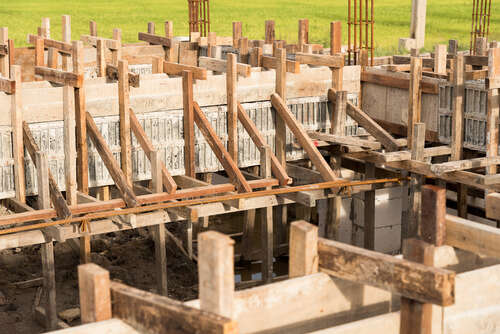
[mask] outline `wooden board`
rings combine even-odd
[[[316,54],[296,53],[295,58],[296,61],[302,64],[305,64],[317,66],[327,66],[333,68],[342,68],[344,65],[344,57],[340,56],[324,55]]]
[[[160,45],[169,48],[171,47],[173,43],[172,39],[165,37],[159,36],[152,34],[139,32],[138,35],[138,39],[142,41],[145,41],[151,44]]]
[[[391,256],[330,240],[320,238],[318,246],[320,270],[337,277],[348,280],[381,288],[424,303],[431,303],[443,306],[448,306],[454,304],[454,289],[455,273],[447,270],[430,267]]]
[[[41,76],[45,80],[50,82],[57,83],[63,85],[68,85],[72,86],[76,88],[80,88],[83,86],[83,82],[84,78],[83,74],[76,74],[71,72],[67,72],[60,70],[39,66],[35,66],[35,75]]]
[[[73,51],[72,44],[59,41],[47,38],[43,38],[43,43],[45,48],[54,48],[58,50],[60,52],[71,55]],[[35,44],[37,39],[40,37],[30,34],[28,36],[28,43],[31,44]]]
[[[361,81],[364,82],[372,83],[384,86],[405,89],[409,89],[410,82],[409,78],[400,78],[380,73],[375,73],[364,71],[361,74]],[[439,85],[430,83],[425,81],[421,81],[421,85],[422,93],[433,94],[437,95],[439,92]]]
[[[163,66],[163,70],[166,74],[173,75],[181,75],[183,71],[190,71],[193,73],[193,77],[194,79],[205,80],[207,79],[207,70],[204,68],[193,66],[188,65],[180,64],[164,61]]]
[[[214,58],[206,57],[198,57],[199,67],[203,67],[209,70],[219,72],[227,72],[227,60],[218,59]],[[245,77],[250,76],[251,70],[251,66],[247,64],[237,63],[236,67],[238,75]]]
[[[106,71],[106,76],[108,79],[118,81],[118,66],[113,65],[109,64],[106,64],[106,68],[105,73]],[[140,87],[140,75],[132,72],[128,72],[128,78],[129,86],[134,87]]]

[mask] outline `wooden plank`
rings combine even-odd
[[[130,123],[130,104],[128,72],[128,62],[121,60],[118,63],[118,91],[119,113],[119,124],[121,156],[121,168],[129,186],[131,187],[133,182],[131,150],[132,151]]]
[[[183,121],[184,143],[184,157],[185,175],[194,178],[195,176],[195,152],[194,139],[195,135],[194,130],[194,121],[193,98],[193,73],[190,71],[182,71],[183,79],[182,77],[183,91]]]
[[[63,87],[63,123],[64,157],[65,179],[65,186],[66,202],[70,205],[77,205],[77,198],[76,194],[77,188],[76,165],[76,150],[75,127],[75,115],[74,92],[74,88],[67,85]]]
[[[278,161],[282,165],[286,165],[286,124],[282,116],[278,113],[276,114],[275,131],[275,150]],[[278,49],[277,52],[277,65],[276,69],[275,90],[277,94],[284,101],[286,101],[286,71],[285,67],[286,59],[286,50]]]
[[[60,191],[56,182],[49,169],[48,173],[50,192],[50,196],[55,209],[59,218],[66,218],[71,216],[71,212],[65,200]],[[28,124],[25,122],[23,122],[23,141],[26,148],[30,156],[36,167],[36,152],[40,151],[33,137]]]
[[[242,174],[235,161],[233,160],[214,130],[211,126],[208,120],[199,106],[196,102],[193,103],[194,115],[194,120],[216,156],[228,174],[232,182],[236,183],[239,192],[250,192],[252,191],[250,186]]]
[[[335,135],[313,131],[308,131],[307,133],[311,139],[319,140],[334,144],[363,147],[364,148],[377,150],[382,148],[381,144],[375,141],[356,138],[358,137],[348,136]]]
[[[89,264],[78,265],[78,273],[79,293],[80,301],[81,321],[83,324],[101,321],[111,319],[112,315],[111,308],[111,304],[110,281],[109,272],[95,264],[89,262]]]
[[[217,72],[227,72],[227,60],[218,59],[214,58],[206,57],[199,57],[198,59],[199,63],[199,67],[203,67],[209,70]],[[237,63],[236,68],[237,74],[245,77],[249,77],[251,73],[251,66],[247,64]]]
[[[272,20],[266,20],[265,23],[265,44],[273,44],[273,43],[275,39],[275,22]]]
[[[314,165],[321,174],[325,181],[333,181],[337,179],[337,177],[307,134],[301,124],[297,121],[280,96],[275,93],[271,94],[271,103],[277,112],[299,142],[301,146],[306,152]]]
[[[48,68],[49,67],[35,66],[35,75],[41,76],[45,80],[50,82],[57,83],[63,85],[68,85],[76,88],[80,88],[83,86],[83,82],[84,78],[82,74],[77,74],[70,72],[66,72],[61,70]]]
[[[99,39],[97,39],[96,48],[96,54],[97,72],[97,76],[100,77],[104,77],[106,74],[106,62],[105,57],[106,49],[105,49],[103,40]]]
[[[87,111],[87,128],[89,135],[104,163],[115,183],[124,201],[128,207],[135,207],[137,204],[137,199],[128,183],[127,179],[118,165],[112,153],[108,147],[105,140],[100,133],[91,115]]]
[[[35,154],[36,165],[37,185],[38,194],[37,199],[38,209],[50,208],[50,198],[49,175],[49,170],[47,158],[46,153],[38,151]]]
[[[447,46],[443,44],[439,44],[435,46],[434,67],[434,72],[440,74],[446,74],[447,52]]]
[[[247,114],[242,105],[238,102],[237,106],[238,108],[238,118],[241,123],[245,129],[256,146],[259,147],[265,146],[267,144],[265,140],[256,126]],[[275,177],[279,179],[282,186],[289,184],[291,180],[282,164],[278,160],[275,154],[271,152],[271,166],[272,172]]]
[[[238,41],[241,37],[242,39],[242,22],[232,22],[232,32],[233,46],[235,49],[238,45]]]
[[[196,333],[225,334],[234,334],[238,333],[237,324],[230,319],[214,314],[213,310],[205,311],[189,307],[178,301],[162,296],[160,296],[116,282],[111,282],[111,296],[113,303],[113,316],[122,319],[142,332],[148,332],[162,334],[179,334]]]
[[[369,133],[379,141],[384,147],[390,151],[397,151],[399,148],[397,141],[383,128],[379,125],[358,107],[354,106],[351,102],[347,101],[346,103],[347,107],[346,110],[347,114],[357,122]],[[330,89],[328,93],[330,97],[333,93],[333,90]]]
[[[500,231],[498,228],[475,222],[451,215],[445,215],[445,221],[446,227],[445,244],[485,256],[500,258]],[[491,205],[491,194],[487,196],[486,205]],[[498,217],[492,217],[494,218],[498,220]]]
[[[298,42],[299,50],[303,53],[302,49],[305,44],[309,44],[309,20],[307,19],[300,19],[298,22]]]
[[[1,47],[0,56],[0,73],[3,77],[8,78],[10,74],[9,62],[8,53],[8,40],[9,42],[8,35],[8,28],[6,27],[0,27],[0,49]]]
[[[15,197],[24,204],[26,195],[25,184],[24,148],[23,143],[23,113],[22,98],[21,94],[11,94],[11,103],[10,116],[12,132],[12,141],[14,173],[14,181],[16,196]],[[16,89],[20,92],[22,77],[21,66],[17,65],[12,65],[10,68],[10,78],[14,80]]]
[[[237,99],[238,101],[237,92],[237,73],[236,68],[237,62],[235,53],[229,53],[227,56],[226,89],[227,103],[227,126],[228,138],[227,149],[231,157],[237,166],[238,163],[238,132]]]
[[[91,20],[90,22],[89,20],[89,28],[90,36],[95,37],[99,36],[98,35],[97,28],[97,24],[96,22]]]
[[[318,243],[319,263],[320,270],[338,278],[378,287],[424,303],[430,303],[442,306],[448,306],[454,304],[454,292],[455,272],[432,267],[372,251],[367,250],[335,241],[320,238]]]
[[[56,49],[54,48],[49,48],[48,51],[47,63],[47,67],[57,69],[58,65],[58,54]]]
[[[16,88],[16,84],[15,80],[8,79],[6,78],[1,78],[0,76],[0,92],[3,92],[9,94],[15,94]]]
[[[364,238],[363,242],[364,248],[371,250],[375,250],[375,227],[376,229],[375,220],[375,204],[375,189],[364,192],[364,209],[363,234]],[[365,165],[365,173],[364,179],[375,179],[375,164],[368,162]]]
[[[44,48],[51,48],[51,47],[56,49],[60,52],[66,54],[71,55],[73,51],[73,47],[71,43],[67,42],[63,42],[47,38],[42,38],[44,46]],[[35,35],[29,34],[28,37],[28,43],[31,44],[35,45],[36,44],[36,40],[40,38],[40,37]]]
[[[139,32],[138,34],[138,38],[139,40],[147,42],[151,44],[157,45],[161,45],[165,47],[169,48],[173,45],[173,41],[171,38],[154,35],[154,34]]]
[[[420,229],[420,234],[423,240],[428,243],[434,245],[439,246],[443,245],[446,237],[447,231],[445,218],[446,214],[446,190],[447,189],[432,185],[425,185],[421,187],[422,201],[422,208],[425,208],[421,211],[422,219],[422,223]]]
[[[103,47],[112,50],[116,50],[120,49],[121,45],[120,41],[113,39],[109,39],[90,35],[80,35],[80,40],[89,45],[96,47],[99,40],[101,40],[103,44]]]
[[[487,130],[486,135],[487,139],[486,148],[486,154],[488,158],[493,158],[498,156],[499,137],[499,133],[500,103],[500,93],[498,89],[489,89],[487,95],[488,93],[487,102]],[[496,165],[491,165],[487,167],[486,174],[490,175],[497,174],[497,169]]]
[[[422,95],[420,83],[422,79],[422,62],[421,58],[417,57],[412,57],[410,65],[410,80],[409,89],[408,108],[407,135],[408,147],[412,147],[412,143],[414,139],[413,132],[415,124],[420,122],[421,118],[421,101]]]
[[[453,92],[453,102],[452,106],[453,110],[452,119],[452,126],[451,147],[452,149],[451,160],[462,160],[463,134],[464,130],[463,119],[463,113],[464,83],[464,58],[462,54],[457,54],[455,61],[453,79],[453,83],[454,87]]]
[[[87,142],[86,119],[86,109],[85,88],[74,88],[75,112],[76,134],[77,168],[77,178],[78,190],[84,193],[88,193],[88,153]],[[73,57],[72,61],[73,65],[73,72],[79,75],[83,75],[84,70],[83,61],[83,45],[81,41],[72,41],[73,49]]]
[[[53,242],[52,241],[41,244],[42,269],[44,280],[44,289],[46,293],[47,302],[46,304],[45,311],[46,329],[53,330],[57,329],[57,324],[58,320],[57,316],[56,291],[55,272],[54,255]]]
[[[185,71],[189,71],[193,73],[193,77],[194,79],[205,80],[207,79],[207,70],[204,68],[193,66],[188,65],[180,64],[164,61],[163,65],[163,69],[164,73],[171,75],[180,75]]]
[[[289,278],[311,275],[318,272],[318,228],[314,225],[302,220],[298,221],[292,222],[290,226],[290,242],[289,246],[290,250],[289,261]]]
[[[464,62],[466,65],[479,66],[488,66],[488,56],[478,56],[471,55],[467,56],[464,56]]]
[[[44,55],[44,49],[43,40],[41,37],[37,37],[34,44],[35,44],[35,66],[45,66]]]
[[[62,42],[72,47],[71,40],[71,17],[68,15],[62,15],[61,19],[62,32],[61,30],[62,36]],[[73,51],[72,49],[69,54],[65,53],[62,53],[62,68],[65,72],[70,70],[70,58]],[[46,46],[48,46],[47,43]]]
[[[327,66],[333,68],[340,68],[344,66],[344,56],[330,55],[311,54],[301,53],[296,53],[295,60],[302,64],[306,64],[316,66]]]
[[[372,83],[384,86],[397,88],[404,89],[409,89],[410,84],[410,80],[405,78],[399,78],[392,76],[379,73],[374,73],[370,71],[365,71],[361,73],[361,81],[364,82]],[[435,95],[439,94],[439,85],[436,83],[431,83],[424,80],[420,84],[422,93],[431,94]]]
[[[148,159],[151,160],[151,153],[155,150],[153,145],[147,136],[142,127],[140,123],[132,109],[130,109],[130,122],[131,128],[136,138]],[[177,190],[177,185],[163,162],[161,164],[161,169],[162,181],[168,193],[173,193]]]
[[[106,77],[111,80],[119,80],[119,66],[112,65],[110,64],[106,64],[105,71]],[[128,71],[127,67],[128,85],[136,88],[140,87],[140,76],[139,74]]]
[[[209,311],[219,315],[231,318],[233,314],[234,286],[234,266],[233,262],[234,252],[234,242],[230,237],[214,231],[208,231],[198,235],[198,245],[199,251],[198,268],[200,309],[204,311]]]
[[[266,56],[262,56],[262,62],[261,66],[265,68],[268,68],[277,69],[279,61],[277,57]],[[300,73],[300,63],[297,61],[286,60],[286,72],[293,73],[297,74]]]
[[[451,172],[456,171],[479,168],[500,164],[500,157],[494,156],[490,158],[487,157],[464,160],[451,161],[443,163],[431,165],[430,170],[434,173],[438,175]]]
[[[331,96],[335,99],[331,101],[332,106],[331,119],[331,124],[330,133],[334,135],[341,136],[345,134],[346,105],[347,99],[347,91],[336,90],[335,94]]]

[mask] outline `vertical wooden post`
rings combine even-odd
[[[96,322],[111,319],[112,315],[111,306],[110,281],[109,272],[95,264],[89,262],[89,264],[78,265],[78,276],[80,301],[81,319],[82,324]]]
[[[249,57],[249,47],[248,38],[246,37],[242,38],[241,37],[238,41],[238,46],[240,57],[240,63],[248,63]]]
[[[461,160],[463,156],[463,135],[464,129],[463,120],[464,116],[463,105],[464,93],[465,89],[464,84],[464,58],[463,54],[457,54],[454,59],[453,78],[453,95],[452,108],[453,112],[452,117],[451,157],[451,160]],[[467,186],[458,182],[457,187],[457,211],[459,216],[465,218],[467,217]]]
[[[214,231],[208,231],[198,235],[198,246],[199,250],[198,254],[199,289],[200,309],[218,314],[219,315],[231,318],[233,314],[234,284],[234,266],[233,262],[234,252],[234,241],[229,237]]]
[[[153,34],[154,36],[155,32],[155,23],[153,22],[148,22],[148,34]]]
[[[488,52],[488,46],[487,39],[484,37],[478,37],[476,38],[475,49],[475,55],[480,56],[486,56]]]
[[[275,24],[274,20],[266,20],[265,23],[265,44],[273,44],[275,39]]]
[[[269,206],[260,209],[261,221],[261,237],[262,259],[262,277],[264,282],[268,283],[272,282],[273,274],[273,241],[274,243],[273,234],[273,208]],[[260,148],[260,177],[265,178],[271,177],[271,150],[269,146],[264,146]],[[269,187],[265,189],[272,189]]]
[[[106,75],[106,70],[105,51],[106,51],[105,47],[104,42],[102,39],[98,38],[96,44],[96,49],[97,57],[96,55],[97,69],[97,76],[100,77],[105,77]]]
[[[230,52],[227,56],[226,85],[227,93],[227,118],[228,140],[228,151],[234,161],[238,164],[238,130],[237,107],[237,93],[236,89],[237,79],[237,70],[236,68],[237,64],[236,55]]]
[[[112,56],[112,63],[114,66],[118,66],[118,63],[121,58],[122,50],[121,41],[122,43],[122,30],[118,28],[114,28],[113,31],[113,39],[118,41],[120,44],[117,50],[111,50]]]
[[[89,28],[90,36],[98,37],[97,27],[97,23],[94,21],[90,21],[89,24]]]
[[[341,21],[334,21],[330,23],[330,54],[333,55],[343,52],[341,50],[342,42],[342,38]]]
[[[57,69],[58,65],[58,53],[57,49],[53,48],[49,48],[48,51],[47,63],[47,67],[55,69]]]
[[[163,70],[163,62],[164,60],[160,57],[153,56],[152,59],[152,72],[153,74],[157,74],[164,73]]]
[[[425,180],[424,176],[418,175],[412,175],[410,191],[410,202],[411,212],[406,236],[412,238],[417,236],[421,219],[420,215],[422,203],[421,187]],[[425,132],[425,123],[415,123],[411,151],[411,160],[424,161]]]
[[[173,21],[165,21],[164,28],[165,33],[165,37],[168,38],[172,39],[174,37],[173,28]]]
[[[458,41],[456,40],[449,40],[448,47],[448,53],[451,55],[457,55],[458,49]]]
[[[118,63],[118,90],[119,104],[120,126],[120,135],[121,157],[121,168],[129,184],[132,185],[132,172],[131,149],[130,117],[129,85],[128,74],[128,62],[121,59]]]
[[[21,95],[21,66],[17,65],[12,65],[10,68],[10,79],[15,81],[15,93],[11,95],[11,108],[10,112],[11,116],[12,140],[14,168],[16,199],[24,203],[26,194],[25,185],[24,151],[23,138],[23,131],[22,127],[23,119],[23,111]]]
[[[415,46],[418,50],[424,46],[425,38],[426,13],[426,8],[427,0],[412,0],[412,12],[410,30],[410,38],[415,39]]]
[[[66,200],[69,206],[76,205],[77,201],[76,186],[77,186],[76,173],[76,154],[75,131],[75,119],[74,96],[74,88],[70,86],[66,85],[63,88],[63,110],[64,132],[64,148],[65,158],[64,162],[65,168],[65,172]]]
[[[57,329],[57,321],[56,294],[55,271],[54,257],[53,242],[49,241],[41,244],[42,269],[44,280],[44,288],[46,292],[47,298],[47,303],[45,308],[46,324],[47,329],[53,330]]]
[[[174,62],[178,62],[178,43],[173,41],[174,36],[173,25],[173,21],[166,21],[165,24],[165,37],[170,38],[172,41],[172,45],[168,48],[164,48],[165,52],[165,60],[167,61]]]
[[[262,63],[262,58],[263,52],[261,47],[255,47],[251,49],[251,50],[249,58],[249,64],[253,67],[261,67]]]
[[[195,163],[194,140],[195,133],[194,132],[194,122],[193,99],[193,75],[191,71],[183,71],[183,116],[184,138],[184,159],[185,175],[195,178]]]
[[[298,47],[300,51],[300,52],[304,52],[303,49],[305,44],[309,44],[309,40],[308,36],[309,30],[309,20],[307,19],[300,19],[298,25]]]
[[[159,294],[166,296],[168,295],[167,282],[167,263],[165,237],[166,235],[164,222],[152,226],[152,232],[155,245],[155,255],[157,278],[157,290]],[[157,150],[150,152],[151,171],[152,179],[152,189],[153,193],[158,193],[163,191],[162,172],[161,161]]]
[[[3,77],[8,78],[10,73],[9,64],[9,57],[7,56],[0,56],[0,73]],[[6,27],[0,27],[0,45],[8,45],[8,28]],[[13,51],[9,49],[9,53]]]
[[[499,134],[499,99],[499,89],[488,89],[487,114],[487,157],[494,157],[498,156]],[[493,48],[488,51],[488,72],[490,78],[500,78],[500,48]],[[497,165],[490,165],[487,169],[487,174],[497,174]]]
[[[233,43],[233,47],[236,48],[238,47],[238,41],[241,37],[242,39],[242,22],[232,22],[232,31]]]
[[[298,221],[292,222],[290,227],[289,262],[289,278],[304,276],[318,272],[318,228],[314,225],[302,220],[303,221]]]
[[[217,46],[217,37],[216,32],[208,32],[207,39],[207,56],[210,57],[214,57],[214,55],[212,53],[212,49]]]
[[[46,17],[45,17],[41,19],[42,37],[45,38],[50,39],[50,18]]]
[[[88,193],[88,155],[87,142],[86,119],[86,111],[85,88],[81,87],[82,88],[75,88],[74,91],[76,131],[77,168],[77,178],[78,190],[84,193]],[[73,73],[78,74],[82,74],[84,70],[83,65],[83,45],[81,41],[72,41],[73,51]]]
[[[445,240],[446,226],[445,220],[446,210],[446,189],[430,185],[426,185],[422,187],[422,207],[426,209],[422,211],[421,224],[421,236],[423,240],[411,239],[406,240],[403,250],[403,257],[408,260],[421,263],[428,266],[434,266],[434,254],[435,246],[442,246]],[[430,334],[432,331],[432,305],[422,303],[403,297],[401,300],[401,310],[400,333]]]
[[[71,17],[68,15],[63,15],[62,18],[62,41],[66,43],[71,43]],[[62,69],[65,71],[69,71],[69,64],[70,64],[69,60],[70,56],[68,55],[62,54]]]
[[[364,248],[371,250],[375,249],[375,190],[372,190],[364,192],[364,221],[363,225],[364,239]],[[375,178],[375,164],[366,161],[365,166],[365,179],[371,179]]]
[[[35,66],[45,66],[44,53],[44,42],[43,38],[39,37],[38,36],[35,42]]]
[[[435,46],[434,65],[434,72],[440,74],[446,74],[447,54],[446,45],[442,44],[439,44]]]
[[[47,158],[45,153],[38,150],[35,154],[36,165],[37,179],[37,187],[38,191],[37,202],[39,209],[46,208],[50,208],[50,202],[49,179],[49,175],[48,177],[49,170]]]
[[[421,87],[420,82],[422,78],[422,59],[418,57],[412,57],[410,67],[410,80],[408,109],[407,136],[408,147],[411,148],[412,146],[413,134],[412,134],[415,123],[420,122],[421,106]]]

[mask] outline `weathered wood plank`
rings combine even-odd
[[[110,283],[109,272],[95,264],[89,263],[90,264],[78,265],[78,276],[81,318],[82,324],[101,321],[111,319],[112,315],[111,310]]]
[[[443,306],[448,306],[454,304],[454,291],[455,273],[444,269],[430,267],[391,256],[330,240],[320,238],[318,245],[320,271],[323,271],[333,276],[348,280],[381,288],[424,303],[431,303]]]
[[[106,76],[108,79],[117,81],[118,79],[119,81],[119,71],[118,66],[113,65],[109,64],[106,64],[105,70]],[[140,75],[132,72],[128,71],[128,80],[129,86],[137,88],[140,87]]]
[[[147,42],[151,44],[157,45],[161,45],[168,48],[172,47],[173,41],[171,38],[154,35],[154,34],[139,32],[138,34],[138,38],[139,40]]]
[[[8,79],[6,78],[1,78],[0,76],[0,92],[3,92],[9,94],[15,94],[16,90],[16,84],[15,80]]]
[[[108,49],[113,50],[118,50],[120,47],[121,43],[118,41],[114,39],[109,39],[95,36],[87,35],[81,35],[80,38],[81,41],[92,46],[97,47],[97,43],[100,39],[103,43],[103,46]]]
[[[333,68],[340,68],[344,66],[344,57],[339,55],[340,56],[330,55],[311,54],[301,53],[296,53],[295,60],[301,64],[306,64],[316,66],[327,66]]]
[[[199,67],[202,67],[212,71],[219,72],[227,72],[227,60],[218,59],[214,58],[206,57],[199,57],[198,59],[199,63]],[[237,74],[243,77],[249,77],[251,73],[251,65],[241,63],[237,63],[236,68],[237,70]]]
[[[184,159],[185,175],[194,178],[195,176],[195,153],[194,138],[195,138],[194,127],[193,94],[193,73],[190,71],[183,71],[182,74],[183,98],[183,120],[184,142]]]
[[[41,38],[43,39],[44,47],[47,48],[54,48],[58,50],[59,52],[71,55],[73,51],[73,47],[71,43],[67,43],[47,38]],[[29,34],[28,37],[28,43],[34,45],[36,42],[36,40],[41,37],[35,35]]]
[[[310,275],[318,272],[318,228],[314,225],[302,220],[303,221],[296,221],[291,223],[290,228],[290,245],[289,276],[290,278]]]
[[[368,71],[363,71],[361,74],[361,81],[364,82],[372,83],[384,86],[397,88],[404,89],[409,89],[410,84],[410,80],[405,78],[397,78],[389,75],[385,75],[380,73],[375,73]],[[435,95],[439,94],[439,85],[431,83],[424,81],[420,82],[422,93],[431,94]]]
[[[204,68],[193,66],[188,65],[180,64],[164,61],[163,66],[163,70],[166,74],[173,75],[181,75],[183,71],[189,71],[193,73],[193,77],[194,79],[205,80],[207,79],[207,70]]]
[[[68,85],[76,88],[80,88],[83,86],[83,82],[84,78],[82,74],[77,74],[70,72],[66,72],[61,70],[49,68],[48,67],[36,66],[35,69],[35,75],[41,76],[44,80],[64,85]]]
[[[266,56],[262,56],[262,62],[261,66],[265,68],[268,68],[277,69],[278,65],[278,58],[276,57]],[[286,72],[298,74],[296,73],[300,73],[300,63],[297,61],[286,60]]]

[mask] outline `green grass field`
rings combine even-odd
[[[26,45],[26,34],[35,33],[43,17],[51,17],[51,37],[61,39],[61,15],[67,14],[72,16],[72,36],[75,40],[82,34],[89,34],[88,21],[95,20],[98,24],[99,36],[111,37],[113,27],[122,28],[124,42],[137,42],[137,32],[147,30],[147,22],[152,21],[156,23],[158,34],[163,31],[163,21],[168,20],[174,21],[174,35],[187,35],[188,30],[187,17],[187,0],[74,0],[70,1],[56,0],[2,0],[0,6],[0,26],[9,26],[10,37],[14,39],[17,47]],[[275,19],[277,38],[286,40],[291,43],[297,40],[297,21],[301,18],[308,18],[310,22],[310,42],[327,44],[329,36],[329,22],[335,20],[346,22],[347,12],[347,0],[256,0],[246,1],[224,0],[211,0],[211,9],[212,31],[216,31],[219,35],[231,36],[231,21],[243,21],[243,35],[253,39],[264,38],[264,20]],[[459,39],[460,49],[468,49],[471,24],[472,0],[428,0],[425,50],[431,50],[436,43],[446,43],[449,38]],[[398,38],[409,36],[409,27],[411,8],[411,0],[375,0],[375,46],[377,55],[391,54],[397,52]],[[491,10],[490,39],[500,40],[500,1],[493,0]],[[347,25],[343,24],[344,43],[347,43]]]

